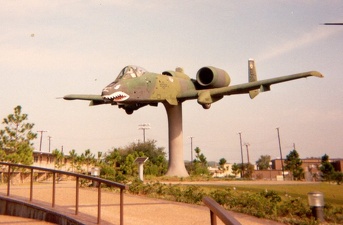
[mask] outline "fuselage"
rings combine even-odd
[[[146,104],[166,101],[172,104],[177,104],[177,99],[181,94],[186,96],[188,91],[194,94],[195,88],[194,84],[188,76],[182,73],[176,72],[166,72],[163,74],[151,73],[141,69],[139,72],[131,72],[136,70],[131,65],[130,68],[126,67],[121,72],[116,80],[104,88],[102,92],[102,96],[104,99],[112,101],[118,104],[122,103],[126,104],[135,103],[146,103]]]

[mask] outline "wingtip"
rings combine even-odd
[[[311,74],[311,75],[316,77],[323,78],[324,77],[323,74],[319,73],[321,72],[316,71],[312,71]]]
[[[72,95],[66,95],[62,97],[64,100],[73,100],[74,98],[74,96]]]

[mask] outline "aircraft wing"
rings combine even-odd
[[[280,83],[297,79],[309,77],[310,76],[323,77],[323,75],[316,71],[311,71],[307,72],[289,75],[268,79],[241,84],[226,87],[209,89],[200,90],[198,93],[198,102],[201,104],[208,104],[212,103],[226,95],[243,94],[251,92],[249,91],[257,90],[263,92],[270,91],[270,86],[274,84]]]
[[[103,104],[107,104],[111,102],[109,102],[104,100],[101,95],[94,95],[76,94],[70,94],[72,95],[67,95],[63,97],[63,99],[68,100],[83,100],[90,101],[90,106]]]

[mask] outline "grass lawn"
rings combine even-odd
[[[281,197],[286,195],[294,197],[299,197],[307,201],[307,193],[315,191],[321,191],[324,195],[324,199],[325,203],[329,203],[333,205],[343,206],[343,185],[339,185],[326,183],[301,183],[301,182],[293,184],[277,184],[254,184],[254,182],[249,182],[248,184],[244,182],[241,184],[231,184],[228,181],[227,185],[219,186],[206,186],[211,189],[216,188],[236,187],[236,191],[243,191],[258,192],[267,190],[270,191],[272,190],[277,192]]]

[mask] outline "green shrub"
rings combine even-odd
[[[138,195],[139,194],[140,194],[144,186],[144,183],[141,181],[137,179],[138,180],[135,180],[130,184],[128,189],[130,193]]]
[[[281,202],[281,197],[276,193],[278,192],[272,191],[266,191],[268,190],[260,192],[260,195],[267,199],[272,203],[276,203]]]
[[[306,218],[310,218],[311,216],[311,211],[308,205],[303,202],[300,198],[293,198],[289,197],[289,198],[283,201],[280,206],[278,211],[278,215],[282,217],[291,217]]]
[[[330,204],[325,203],[324,210],[325,221],[337,224],[343,224],[343,206],[335,207]]]
[[[101,167],[100,174],[101,178],[103,178],[109,180],[115,181],[116,172],[114,168],[110,166],[106,165],[104,165]]]
[[[183,192],[183,202],[189,203],[196,204],[200,203],[205,195],[205,194],[201,187],[197,186],[188,186]]]
[[[241,212],[252,215],[258,217],[266,217],[266,213],[269,213],[264,209],[269,208],[268,205],[269,201],[261,195],[258,193],[253,193],[245,192],[239,196],[238,195],[237,203],[236,201],[237,205],[233,207],[237,209]]]
[[[173,185],[169,185],[168,187],[170,188],[166,189],[166,193],[168,196],[172,196],[168,199],[173,200],[174,200],[178,202],[182,202],[183,196],[182,191],[180,187],[181,186]]]
[[[233,196],[231,192],[231,189],[227,188],[225,189],[217,189],[209,193],[209,196],[214,199],[217,203],[223,206],[228,206],[230,201],[230,198],[231,200]]]
[[[189,186],[165,184],[158,182],[150,182],[145,184],[136,178],[129,186],[129,192],[133,194],[140,194],[152,197],[161,198],[179,202],[182,202],[196,204],[201,204],[203,197],[208,196],[212,198],[218,203],[227,209],[259,217],[280,221],[286,224],[299,225],[313,225],[318,224],[311,215],[312,213],[305,199],[288,197],[280,197],[276,191],[244,192],[228,188],[217,188],[207,193],[205,187],[191,185]],[[343,224],[343,207],[339,205],[339,207],[326,204],[324,209],[325,219],[327,222],[335,224]]]

